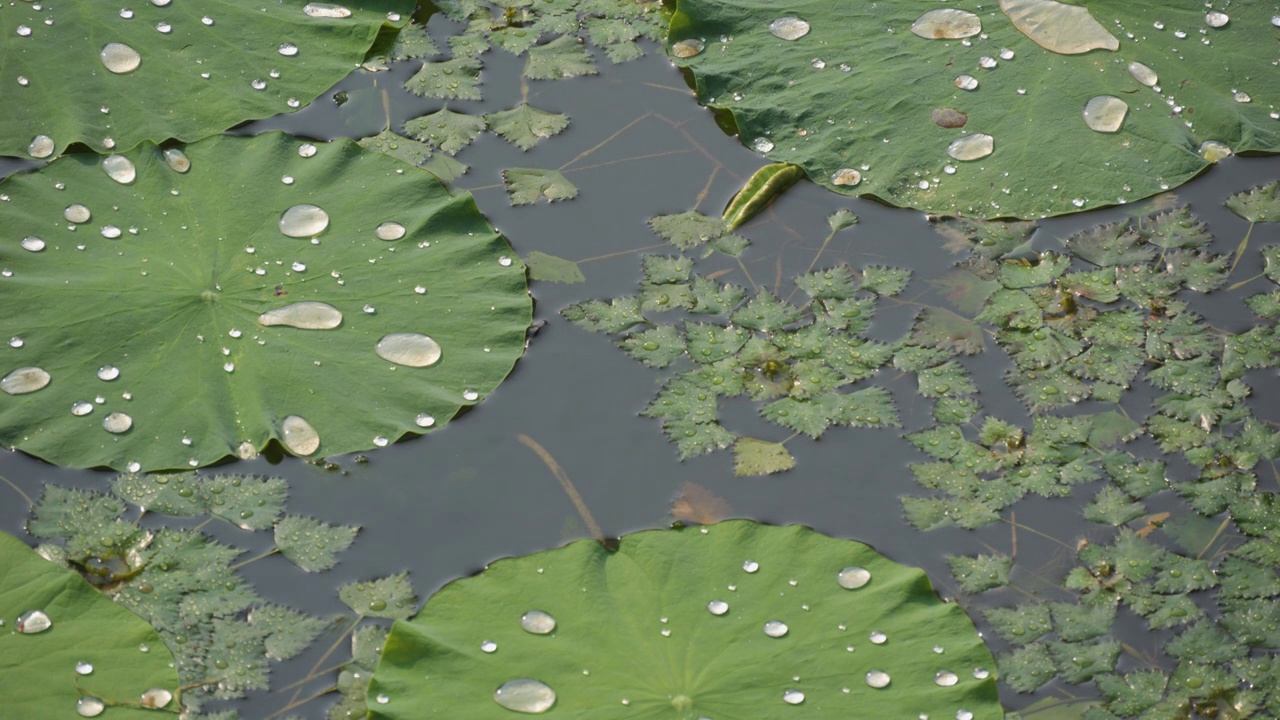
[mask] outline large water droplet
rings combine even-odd
[[[326,3],[309,3],[304,8],[304,13],[310,17],[325,18],[346,18],[351,16],[351,11],[347,8],[339,5]]]
[[[299,50],[295,44],[288,42],[279,45],[278,50],[279,54],[286,57],[292,57],[297,55]]]
[[[791,41],[796,40],[806,35],[810,32],[810,24],[801,18],[790,16],[775,19],[768,27],[770,33],[781,39]]]
[[[1230,20],[1229,16],[1225,13],[1218,11],[1211,11],[1204,16],[1205,23],[1209,26],[1215,28],[1221,28],[1228,24]]]
[[[802,703],[805,699],[805,694],[799,690],[793,689],[789,689],[785,691],[784,690],[783,699],[787,704],[796,705]]]
[[[22,248],[31,252],[39,252],[45,249],[46,245],[44,240],[35,236],[26,236],[20,243]]]
[[[889,674],[880,670],[873,670],[866,673],[865,680],[867,685],[873,688],[883,688],[888,686],[891,681]]]
[[[426,413],[422,413],[415,417],[415,424],[421,427],[432,427],[435,423],[435,418],[431,415]]]
[[[956,685],[958,681],[958,676],[954,673],[943,669],[935,674],[934,682],[939,686],[948,687]]]
[[[76,713],[83,717],[96,717],[104,712],[105,708],[103,701],[98,698],[90,696],[83,696],[77,700],[76,707]]]
[[[74,403],[71,408],[71,412],[73,416],[84,416],[93,412],[95,406],[91,403],[86,401],[79,401]]]
[[[115,434],[120,434],[126,432],[132,427],[133,421],[132,417],[125,413],[121,412],[112,412],[103,419],[103,426],[106,431]]]
[[[700,40],[695,38],[691,38],[673,44],[671,48],[671,54],[675,57],[683,59],[696,56],[705,50],[705,44]]]
[[[1129,72],[1137,81],[1146,86],[1150,87],[1155,86],[1158,82],[1158,75],[1152,68],[1142,63],[1134,61],[1129,63],[1128,68]]]
[[[916,20],[910,28],[913,33],[925,39],[959,39],[971,37],[980,33],[982,29],[980,17],[973,13],[957,9],[937,9],[925,13]]]
[[[977,79],[969,75],[959,75],[954,81],[955,86],[961,89],[968,91],[976,90],[979,84]]]
[[[492,653],[497,651],[498,647],[496,642],[488,640],[482,641],[480,648],[483,652],[488,653]]]
[[[964,161],[976,160],[990,155],[994,148],[994,140],[992,136],[984,134],[972,134],[953,141],[947,148],[948,155],[957,160]]]
[[[556,693],[547,685],[537,680],[526,678],[510,680],[497,689],[494,694],[494,700],[504,708],[518,712],[535,714],[545,712],[553,706],[556,700]]]
[[[872,643],[879,645],[887,642],[887,636],[885,633],[878,631],[874,631],[870,634],[869,638]]]
[[[964,709],[957,710],[956,716],[957,720],[973,720],[974,716],[972,712]]]
[[[721,600],[713,600],[708,604],[707,608],[710,613],[717,616],[721,616],[728,612],[729,606],[727,603]]]
[[[544,635],[548,634],[554,631],[556,627],[556,620],[549,614],[545,612],[537,610],[531,610],[522,615],[520,619],[520,626],[526,631],[533,634]]]
[[[50,628],[52,623],[49,617],[42,610],[31,610],[17,617],[16,629],[19,633],[28,634],[33,634],[42,632]]]
[[[764,624],[763,630],[766,635],[773,638],[780,638],[786,635],[789,630],[788,626],[782,621],[772,620]]]
[[[871,581],[871,573],[864,568],[856,566],[851,566],[843,569],[837,575],[838,584],[845,589],[857,589],[862,587]]]
[[[433,365],[440,360],[442,352],[438,343],[428,336],[417,333],[395,333],[383,337],[376,345],[375,351],[381,358],[396,364],[413,367],[427,367]]]
[[[325,230],[329,223],[329,217],[323,209],[317,206],[308,204],[300,204],[289,208],[282,215],[279,221],[279,229],[286,236],[297,238],[311,237],[319,234]]]
[[[163,155],[167,164],[175,171],[179,173],[184,173],[188,172],[191,166],[190,160],[181,149],[175,148],[168,148],[163,151]]]
[[[88,675],[92,673],[95,667],[90,663],[86,661],[81,661],[76,663],[75,668],[76,673],[82,675]]]
[[[268,326],[282,325],[307,330],[326,330],[336,328],[342,323],[343,315],[337,308],[322,302],[304,301],[273,309],[259,316],[258,321],[261,325]]]
[[[758,571],[760,566],[758,562],[751,560],[744,561],[742,568],[745,572],[750,573],[754,573]]]
[[[100,59],[104,66],[111,72],[117,74],[126,74],[134,71],[140,66],[141,56],[137,51],[128,45],[116,42],[111,42],[103,46],[100,52]]]
[[[141,694],[141,705],[145,708],[157,709],[166,707],[172,701],[173,697],[172,693],[168,690],[163,688],[152,688]]]
[[[301,144],[298,149],[298,154],[300,157],[307,158],[314,156],[317,152],[317,148],[314,144],[308,143]]]
[[[1199,154],[1206,160],[1211,163],[1215,163],[1233,154],[1232,149],[1227,145],[1219,141],[1214,140],[1210,140],[1202,143],[1199,149]]]
[[[836,171],[831,177],[831,181],[833,185],[842,186],[857,186],[861,181],[862,177],[858,170],[850,168],[843,168]]]
[[[1086,124],[1091,130],[1103,133],[1113,133],[1119,130],[1127,113],[1128,106],[1124,101],[1117,97],[1106,95],[1092,97],[1087,103],[1083,111],[1083,117]]]
[[[66,207],[63,214],[64,218],[68,221],[76,224],[87,222],[91,217],[91,212],[84,204],[73,204]]]
[[[396,222],[389,221],[380,224],[375,231],[376,236],[381,240],[392,241],[402,238],[406,233],[404,226]]]
[[[0,390],[11,395],[18,395],[37,391],[47,386],[50,381],[50,375],[43,369],[36,367],[24,367],[13,370],[0,380]]]
[[[774,149],[775,145],[769,138],[763,137],[758,137],[752,142],[752,146],[757,152],[764,153],[768,153]]]
[[[101,163],[102,168],[110,178],[121,184],[131,184],[136,178],[136,170],[134,164],[126,157],[119,155],[108,155]]]
[[[296,455],[305,457],[315,453],[320,444],[319,436],[315,429],[302,417],[294,415],[285,417],[281,424],[282,438],[283,443],[288,450]]]
[[[117,367],[110,365],[104,365],[99,368],[97,372],[97,376],[100,380],[107,381],[111,381],[116,379],[120,376],[120,371]]]
[[[33,138],[28,147],[28,154],[34,158],[41,159],[48,157],[52,154],[55,148],[55,144],[52,138],[46,135],[38,135]]]

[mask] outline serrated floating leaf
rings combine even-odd
[[[405,132],[421,141],[432,149],[439,149],[453,156],[476,139],[486,128],[486,119],[469,114],[450,110],[446,104],[438,111],[406,121],[404,128]]]
[[[846,228],[851,227],[859,222],[858,216],[850,210],[846,209],[841,209],[828,216],[828,223],[833,233]]]
[[[977,593],[1007,585],[1014,560],[1010,557],[999,555],[985,555],[969,556],[954,556],[946,558],[953,574],[962,589],[967,592]]]
[[[12,274],[1,288],[0,326],[11,336],[24,337],[21,364],[40,367],[54,379],[47,387],[5,403],[0,412],[2,442],[60,465],[140,471],[199,467],[229,456],[251,456],[273,438],[298,455],[362,451],[443,423],[498,385],[521,354],[532,309],[525,276],[508,243],[485,222],[468,194],[451,196],[433,176],[344,140],[318,146],[275,133],[250,138],[216,137],[184,148],[191,167],[176,173],[153,145],[123,154],[137,170],[133,184],[114,183],[93,161],[69,157],[32,174],[12,176],[0,185],[11,200],[0,208],[5,228],[46,238],[45,252],[0,248],[0,258]],[[417,342],[396,345],[420,354],[389,353],[384,338],[408,334]],[[83,206],[80,222],[65,222],[67,204]],[[425,368],[415,361],[430,345],[438,360]],[[313,323],[312,303],[324,303],[323,323]],[[259,320],[266,312],[285,322],[267,327]],[[69,410],[97,397],[86,413]],[[74,189],[69,196],[53,188],[56,182]],[[485,288],[459,295],[449,287]],[[353,181],[366,185],[361,193],[349,192]]]
[[[917,343],[947,351],[971,355],[983,352],[985,338],[982,328],[977,323],[945,309],[929,307],[924,309],[917,318],[913,330],[913,340]]]
[[[557,170],[525,168],[512,168],[503,171],[503,180],[513,206],[535,204],[541,200],[549,203],[576,198],[579,190]]]
[[[891,717],[907,703],[914,715],[986,718],[1000,715],[993,676],[974,678],[973,668],[994,669],[993,659],[958,606],[938,600],[922,572],[892,563],[861,543],[829,538],[802,527],[769,527],[746,521],[728,521],[717,525],[635,533],[621,538],[616,552],[587,539],[553,551],[493,562],[481,574],[450,583],[435,594],[414,621],[395,624],[368,692],[388,697],[377,713],[391,720],[421,717],[428,709],[477,720],[513,717],[512,711],[570,717],[598,714],[660,718],[784,717],[800,712],[810,718],[848,718],[851,711],[849,689],[866,717]],[[553,634],[536,634],[523,628],[521,619],[534,610],[555,619]],[[851,666],[852,670],[831,675],[804,672],[802,667]]]
[[[47,561],[16,537],[0,532],[0,617],[5,619],[3,630],[4,651],[0,653],[0,705],[6,714],[35,718],[77,718],[77,702],[85,710],[91,709],[93,700],[135,699],[150,688],[164,688],[176,693],[180,682],[170,654],[158,634],[138,616],[115,603],[76,573]],[[157,712],[137,707],[112,707],[109,716],[134,720],[153,718]]]
[[[491,131],[523,150],[529,150],[542,140],[549,138],[563,131],[569,124],[569,119],[565,114],[547,112],[533,107],[526,102],[522,102],[514,108],[484,115]]]
[[[369,581],[360,581],[347,584],[339,588],[339,598],[359,616],[406,620],[414,615],[417,599],[407,572]]]
[[[734,470],[736,476],[752,476],[772,474],[792,469],[795,464],[795,459],[782,443],[773,442],[743,437],[734,444],[735,463]]]
[[[530,280],[548,282],[570,284],[585,282],[586,279],[577,262],[538,251],[533,251],[522,257],[529,270]]]
[[[24,3],[10,8],[0,40],[0,75],[5,81],[8,109],[0,120],[0,154],[45,159],[61,153],[70,143],[81,142],[97,151],[128,150],[144,141],[159,142],[171,137],[192,142],[247,120],[288,112],[313,100],[344,77],[363,59],[384,25],[404,23],[390,20],[388,13],[409,15],[414,5],[406,0],[357,0],[344,4],[350,12],[340,19],[306,15],[302,3],[278,3],[265,8],[228,2],[187,12],[165,3],[141,3],[126,10],[88,0],[51,5]]]
[[[482,92],[480,88],[480,72],[483,66],[478,59],[467,57],[456,57],[449,60],[424,63],[417,73],[405,81],[404,87],[413,94],[425,97],[449,100],[456,99],[478,101],[482,99]]]
[[[1268,184],[1256,187],[1250,190],[1234,194],[1227,198],[1226,205],[1233,213],[1253,223],[1264,222],[1275,222],[1280,221],[1280,181],[1274,181]]]
[[[291,608],[268,604],[251,609],[246,621],[264,636],[263,643],[266,656],[273,660],[285,660],[295,656],[311,644],[329,624],[323,620],[306,615]]]
[[[283,556],[305,571],[318,572],[332,568],[337,562],[336,555],[351,546],[359,530],[359,526],[334,526],[312,518],[296,516],[286,516],[275,525],[274,533],[276,547]]]
[[[430,172],[445,183],[449,183],[463,176],[470,168],[447,155],[433,154],[431,146],[413,139],[401,136],[385,129],[381,134],[360,139],[358,143],[364,148],[391,156],[411,165],[421,167]]]
[[[1251,50],[1272,43],[1274,7],[1230,7],[1230,23],[1221,29],[1206,27],[1204,7],[1145,0],[1107,0],[1080,5],[1050,0],[1011,0],[966,8],[991,42],[966,41],[946,32],[932,40],[907,30],[937,8],[931,3],[877,3],[849,7],[820,0],[805,0],[782,7],[762,0],[694,0],[680,3],[667,40],[677,64],[693,71],[700,101],[731,114],[742,142],[775,162],[800,164],[814,180],[837,192],[871,196],[940,215],[1034,218],[1132,202],[1185,182],[1231,151],[1280,151],[1280,129],[1269,115],[1277,99],[1266,82],[1270,59]],[[1194,128],[1180,112],[1145,112],[1176,87],[1175,107],[1196,108]],[[790,17],[807,30],[784,38],[769,27]],[[695,55],[673,51],[694,39],[706,45]],[[891,109],[866,118],[866,108],[886,106]],[[950,113],[940,125],[930,115],[944,109]],[[830,117],[841,118],[835,127],[817,131]]]
[[[791,186],[804,177],[804,170],[798,166],[786,163],[775,163],[760,168],[748,179],[729,202],[724,211],[722,217],[727,228],[731,231],[736,229],[761,212]]]
[[[563,35],[547,43],[529,48],[523,76],[535,80],[556,79],[598,74],[596,66],[590,55],[580,44],[575,36]]]

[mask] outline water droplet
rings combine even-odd
[[[760,566],[758,562],[752,560],[748,560],[743,562],[742,568],[745,572],[750,573],[754,573],[758,571]]]
[[[144,653],[149,653],[150,649],[148,645],[144,643],[139,645],[139,652]]]
[[[46,135],[37,135],[32,140],[28,147],[28,154],[35,158],[40,159],[48,157],[54,152],[55,144],[52,138]]]
[[[873,688],[882,688],[886,687],[890,684],[891,680],[890,676],[886,672],[879,670],[873,670],[866,673],[865,680],[867,685]]]
[[[1214,28],[1221,28],[1228,24],[1230,20],[1229,16],[1225,13],[1218,11],[1211,11],[1205,15],[1204,20],[1207,25]]]
[[[103,428],[110,433],[117,434],[125,433],[132,427],[133,421],[132,417],[127,414],[120,412],[112,412],[103,419]]]
[[[696,56],[703,52],[705,45],[700,39],[691,38],[673,44],[671,48],[671,54],[675,57],[683,59]]]
[[[512,265],[513,261],[509,256],[501,256],[498,261],[500,265],[504,267],[508,267]]]
[[[24,346],[25,342],[23,338],[16,336],[10,338],[8,345],[13,348],[20,348]]]
[[[806,35],[810,32],[810,24],[804,20],[797,17],[789,16],[776,19],[768,26],[769,32],[780,39],[792,41],[796,40]]]
[[[315,429],[302,417],[294,415],[285,417],[281,424],[282,441],[286,448],[292,453],[299,456],[309,456],[316,452],[320,444],[320,438]]]
[[[334,4],[324,3],[310,3],[305,6],[303,10],[305,14],[311,17],[322,18],[346,18],[351,16],[351,11],[345,7]]]
[[[1158,75],[1152,68],[1142,63],[1134,61],[1128,64],[1128,68],[1129,72],[1137,81],[1146,86],[1151,87],[1155,86],[1158,82]]]
[[[389,221],[380,224],[375,231],[376,236],[381,240],[392,241],[401,239],[406,233],[404,226],[396,222]]]
[[[544,635],[548,634],[555,630],[557,622],[550,614],[537,610],[531,610],[522,615],[520,619],[520,626],[526,631],[533,634]]]
[[[1087,102],[1083,112],[1083,117],[1086,124],[1091,130],[1102,133],[1113,133],[1119,130],[1127,113],[1128,105],[1120,98],[1108,95],[1094,96]]]
[[[87,222],[91,217],[91,212],[85,205],[79,204],[73,204],[66,207],[63,214],[64,218],[68,221],[76,224]]]
[[[956,716],[957,720],[973,720],[974,716],[972,712],[964,709],[957,710]]]
[[[170,23],[166,22],[160,22],[155,25],[157,31],[163,34],[168,34],[172,32],[172,27]]]
[[[18,395],[37,391],[47,386],[50,380],[50,375],[43,369],[36,367],[24,367],[13,370],[0,380],[0,390],[11,395]]]
[[[480,647],[483,652],[488,653],[492,653],[497,651],[498,647],[496,642],[490,640],[486,640],[481,643]]]
[[[214,19],[208,16],[203,16],[201,19],[201,23],[206,26],[213,26],[215,23]]]
[[[389,440],[384,436],[376,436],[373,440],[374,445],[378,447],[384,447],[389,444]]]
[[[963,90],[969,91],[976,90],[979,84],[977,79],[969,75],[960,75],[955,78],[954,82],[955,86]]]
[[[990,673],[987,669],[983,668],[975,668],[973,671],[973,676],[977,679],[985,679],[989,677]]]
[[[304,143],[298,147],[298,156],[305,158],[309,158],[315,155],[317,151],[317,147],[313,144],[309,143]]]
[[[396,364],[412,367],[427,367],[435,364],[440,360],[442,352],[438,343],[428,336],[417,333],[396,333],[383,336],[375,347],[376,354],[383,359]]]
[[[94,406],[92,403],[84,401],[79,401],[72,404],[71,411],[72,415],[77,416],[84,416],[93,412]]]
[[[838,584],[845,589],[857,589],[862,587],[869,583],[871,579],[871,573],[864,568],[857,566],[851,566],[843,569],[837,575]]]
[[[343,319],[343,314],[336,308],[323,302],[307,301],[292,304],[271,310],[258,316],[259,324],[266,326],[282,325],[307,330],[326,330],[338,327]]]
[[[825,61],[819,58],[814,58],[810,63],[813,68],[820,70],[825,69],[826,65]]]
[[[17,35],[24,37],[31,36],[32,32],[31,28],[27,26],[23,25],[19,25],[16,30]]]
[[[290,42],[286,42],[278,45],[278,53],[283,56],[288,57],[292,57],[297,55],[299,51],[298,47],[294,44]]]
[[[50,628],[52,623],[48,616],[42,611],[38,610],[31,610],[17,617],[16,629],[18,633],[29,634],[34,634],[42,632]]]
[[[173,697],[172,693],[168,690],[163,688],[152,688],[141,694],[141,705],[145,708],[157,709],[166,707],[172,701]]]
[[[752,147],[758,152],[763,153],[767,153],[773,150],[775,146],[772,141],[765,137],[758,137],[752,141]]]
[[[136,170],[134,164],[126,157],[119,155],[110,155],[102,160],[101,167],[110,178],[121,184],[131,184],[136,178]]]
[[[189,159],[181,149],[175,148],[168,148],[163,151],[163,155],[167,164],[175,171],[180,173],[184,173],[188,172],[191,166]]]
[[[26,236],[20,243],[22,248],[31,252],[39,252],[45,249],[46,245],[44,240],[35,236]]]
[[[289,237],[300,238],[312,237],[319,234],[325,230],[329,223],[329,216],[323,209],[317,206],[308,204],[300,204],[289,208],[282,214],[278,224],[281,233]]]
[[[911,26],[911,32],[924,39],[959,39],[971,37],[980,33],[982,29],[980,17],[971,12],[955,9],[939,9],[924,13]]]
[[[554,704],[557,698],[554,690],[544,683],[537,680],[526,678],[522,678],[509,681],[505,683],[494,692],[494,699],[500,706],[513,711],[533,714],[547,712]]]
[[[789,689],[785,691],[784,690],[783,699],[787,704],[796,705],[802,703],[805,699],[804,693],[795,689]]]
[[[432,415],[425,413],[418,414],[415,419],[415,424],[421,427],[432,427],[435,423],[435,419]]]
[[[378,694],[375,699],[377,703],[381,704],[385,704],[389,703],[390,699],[388,695],[384,694]]]
[[[76,663],[75,668],[76,673],[82,675],[90,675],[94,670],[94,666],[90,663],[86,661],[81,661]]]
[[[880,645],[887,643],[887,636],[885,633],[878,631],[873,631],[869,637],[870,641],[874,644]]]
[[[958,675],[949,671],[943,670],[936,672],[934,680],[935,684],[945,687],[948,687],[956,685],[958,681]]]
[[[134,71],[140,66],[141,56],[136,50],[128,45],[117,42],[111,42],[103,46],[100,51],[100,59],[105,68],[114,74],[126,74]]]
[[[973,161],[990,155],[994,149],[994,140],[992,136],[984,134],[972,134],[953,141],[947,148],[948,155],[956,160],[965,161]]]
[[[843,168],[836,171],[831,177],[831,184],[839,186],[856,186],[862,181],[861,173],[857,170],[850,168]]]
[[[98,698],[91,696],[83,696],[76,701],[76,710],[77,714],[83,717],[96,717],[104,712],[105,708],[103,701]]]
[[[763,630],[766,635],[773,638],[780,638],[786,635],[789,630],[788,626],[782,621],[772,620],[765,623]]]
[[[956,173],[957,169],[954,165],[946,165],[943,169],[943,173],[950,175]]]
[[[1247,92],[1241,91],[1234,91],[1233,94],[1233,99],[1238,103],[1247,103],[1251,102],[1252,98]]]
[[[303,263],[295,261],[291,265],[291,269],[295,272],[301,273],[306,271],[307,266]]]
[[[986,69],[991,69],[997,66],[998,62],[995,58],[988,56],[984,56],[979,59],[979,67]]]
[[[253,79],[250,84],[252,89],[257,90],[263,90],[267,87],[267,83],[261,79]]]
[[[721,616],[728,612],[729,608],[728,604],[721,600],[713,600],[708,604],[707,608],[710,613],[717,616]]]
[[[1015,52],[1008,48],[1002,48],[999,53],[999,57],[1003,60],[1012,60],[1015,56]]]
[[[1232,155],[1233,152],[1231,148],[1222,142],[1214,140],[1210,140],[1202,143],[1199,149],[1199,154],[1206,160],[1211,163],[1215,163],[1222,159]]]

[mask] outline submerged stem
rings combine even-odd
[[[583,499],[576,489],[563,469],[545,448],[529,436],[519,432],[516,437],[523,444],[535,452],[557,479],[568,496],[586,525],[593,538],[604,545],[606,539],[601,529],[590,512]]]
[[[252,563],[280,552],[279,547],[273,547],[273,548],[256,556],[233,565],[229,569],[234,571]]]
[[[34,504],[31,498],[19,487],[7,478],[0,474],[0,480],[1,480],[16,492],[26,501],[29,506],[33,506]]]
[[[1240,261],[1244,252],[1247,248],[1250,236],[1254,226],[1254,222],[1251,222],[1244,237],[1237,248],[1234,259],[1228,272],[1228,275],[1233,272]]]

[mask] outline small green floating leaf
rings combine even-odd
[[[782,443],[773,442],[744,437],[738,439],[734,446],[735,465],[734,470],[736,476],[754,476],[771,474],[792,469],[795,464],[795,459]]]
[[[281,554],[303,570],[309,572],[318,572],[332,568],[337,562],[336,556],[352,544],[359,530],[359,526],[334,526],[312,518],[296,516],[285,516],[275,527],[275,544]]]
[[[851,227],[859,222],[858,216],[850,210],[846,209],[841,209],[828,216],[828,223],[832,231],[835,232]]]
[[[406,572],[370,581],[359,581],[347,584],[339,588],[339,598],[359,616],[405,620],[414,615],[417,598]]]
[[[1268,184],[1256,187],[1250,190],[1234,194],[1226,199],[1226,205],[1232,212],[1251,223],[1280,221],[1280,181],[1274,181]]]
[[[1054,677],[1056,667],[1047,647],[1039,642],[1016,649],[998,658],[1002,683],[1019,692],[1026,693],[1033,692]]]
[[[267,604],[253,608],[246,619],[249,625],[265,635],[263,642],[266,656],[272,660],[281,661],[294,657],[308,647],[330,624],[323,620],[309,616],[290,608],[271,604]]]
[[[407,90],[422,97],[449,100],[456,99],[478,101],[482,99],[482,92],[480,88],[480,73],[483,65],[478,59],[470,57],[456,57],[445,61],[424,63],[421,69],[407,80],[404,85]]]
[[[430,172],[445,183],[450,183],[464,175],[470,168],[447,155],[434,154],[430,145],[402,136],[385,129],[381,134],[360,139],[358,143],[364,148],[391,156],[411,165],[418,166]]]
[[[549,203],[576,198],[579,190],[557,170],[525,168],[512,168],[503,171],[503,178],[512,206],[536,204],[541,199]]]
[[[545,44],[532,47],[527,51],[527,59],[523,73],[526,78],[537,80],[567,78],[598,74],[596,66],[591,57],[573,35],[563,35]]]
[[[881,296],[893,296],[898,294],[906,287],[911,275],[911,271],[907,269],[870,265],[863,268],[862,289],[869,291]]]
[[[631,335],[623,339],[620,344],[632,357],[650,367],[661,368],[669,365],[686,352],[685,339],[676,327],[669,325],[660,325]]]
[[[1084,508],[1084,517],[1093,522],[1117,526],[1122,525],[1142,516],[1145,512],[1145,507],[1140,503],[1132,501],[1126,493],[1119,489],[1112,487],[1105,487],[1100,490],[1091,503]]]
[[[529,150],[542,140],[549,138],[563,131],[569,124],[569,118],[563,114],[546,112],[533,107],[526,102],[522,102],[514,108],[485,115],[484,119],[494,133],[523,150]]]
[[[363,624],[352,633],[352,659],[340,669],[337,682],[337,689],[342,699],[330,709],[328,716],[331,720],[344,720],[361,717],[368,714],[368,687],[381,655],[389,630],[373,624]]]
[[[405,132],[421,141],[432,149],[439,149],[453,156],[476,139],[486,128],[486,119],[451,110],[446,105],[436,112],[406,121],[404,128]]]
[[[1009,575],[1013,565],[1013,559],[1007,556],[981,554],[973,557],[963,556],[948,556],[947,561],[957,582],[965,592],[978,593],[995,588],[1002,587],[1009,583]]]
[[[912,339],[915,343],[951,352],[956,352],[972,355],[984,351],[985,335],[980,325],[959,315],[941,308],[927,307],[918,315],[912,332]]]
[[[729,232],[723,220],[705,215],[695,210],[690,210],[676,214],[655,216],[648,221],[653,231],[681,250],[689,250],[724,236]]]
[[[1039,604],[1026,604],[1013,608],[996,608],[985,611],[985,618],[1002,638],[1014,645],[1022,645],[1032,642],[1051,631],[1052,624],[1048,605]]]
[[[570,284],[585,282],[586,279],[577,262],[538,251],[532,251],[523,257],[525,264],[528,268],[530,279],[537,281]]]
[[[973,669],[992,670],[994,662],[959,606],[939,601],[922,572],[894,564],[860,543],[828,538],[802,527],[769,527],[746,521],[728,521],[716,525],[635,533],[622,538],[616,551],[586,539],[556,550],[493,562],[480,574],[450,583],[435,594],[414,621],[395,623],[368,692],[389,698],[376,711],[389,720],[418,718],[431,711],[478,720],[513,717],[512,711],[550,711],[549,715],[584,716],[609,708],[640,717],[747,717],[780,717],[798,712],[813,718],[846,718],[850,712],[844,687],[857,694],[860,712],[870,717],[892,717],[909,696],[912,716],[953,717],[961,708],[979,718],[1000,717],[994,677],[976,678]],[[804,663],[845,664],[870,656],[875,662],[835,676],[802,672]],[[530,685],[536,702],[509,701],[496,691],[514,680]],[[887,681],[892,691],[872,689]],[[535,610],[540,622],[528,622]]]
[[[804,170],[798,166],[787,163],[776,163],[759,168],[743,185],[730,201],[724,210],[723,219],[727,228],[733,231],[761,212],[788,188],[804,177]]]

